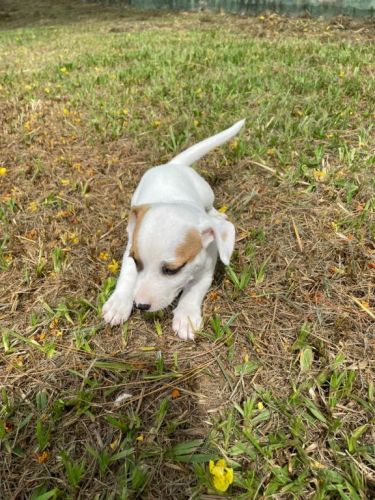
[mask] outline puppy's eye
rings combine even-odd
[[[178,273],[186,264],[187,263],[185,263],[180,266],[176,268],[170,267],[166,264],[162,266],[162,274],[167,275],[174,275]]]

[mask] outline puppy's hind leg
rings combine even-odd
[[[102,313],[105,321],[113,326],[125,322],[130,315],[133,305],[135,288],[137,277],[137,271],[135,263],[133,259],[129,257],[130,247],[129,243],[124,254],[120,274],[114,291],[103,307]]]

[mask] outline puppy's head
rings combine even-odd
[[[223,217],[203,214],[192,206],[180,204],[160,204],[134,206],[129,217],[128,234],[131,246],[130,255],[134,260],[138,271],[138,275],[135,293],[135,303],[138,308],[152,311],[156,311],[167,307],[182,290],[209,269],[210,260],[216,259],[216,248],[223,263],[228,265],[234,247],[235,233],[234,226]]]

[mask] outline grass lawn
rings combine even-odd
[[[260,498],[367,499],[375,496],[374,422],[375,240],[375,21],[292,19],[271,15],[244,17],[205,13],[148,13],[69,0],[4,1],[0,15],[0,495],[4,499],[177,499]],[[217,207],[226,210],[237,229],[236,249],[230,268],[218,267],[215,282],[204,303],[204,328],[194,343],[186,343],[173,336],[170,310],[155,314],[135,313],[125,325],[111,329],[101,321],[101,307],[114,286],[126,238],[125,228],[131,195],[143,172],[197,141],[223,129],[242,117],[248,120],[240,136],[196,165],[217,194]],[[215,488],[208,461],[225,459],[235,479],[224,494]]]

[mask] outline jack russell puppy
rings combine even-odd
[[[157,311],[170,305],[177,296],[181,293],[177,307],[173,310],[173,330],[182,340],[194,339],[194,333],[200,329],[202,321],[201,310],[202,302],[212,282],[217,254],[225,265],[229,264],[235,242],[235,227],[224,215],[213,208],[214,194],[209,184],[190,166],[213,149],[233,138],[240,130],[246,120],[241,120],[226,130],[200,142],[173,158],[169,163],[149,169],[143,176],[131,200],[131,210],[127,227],[128,241],[123,258],[120,274],[114,291],[103,307],[103,316],[106,322],[115,325],[125,322],[130,315],[134,304],[137,309],[148,311]]]

